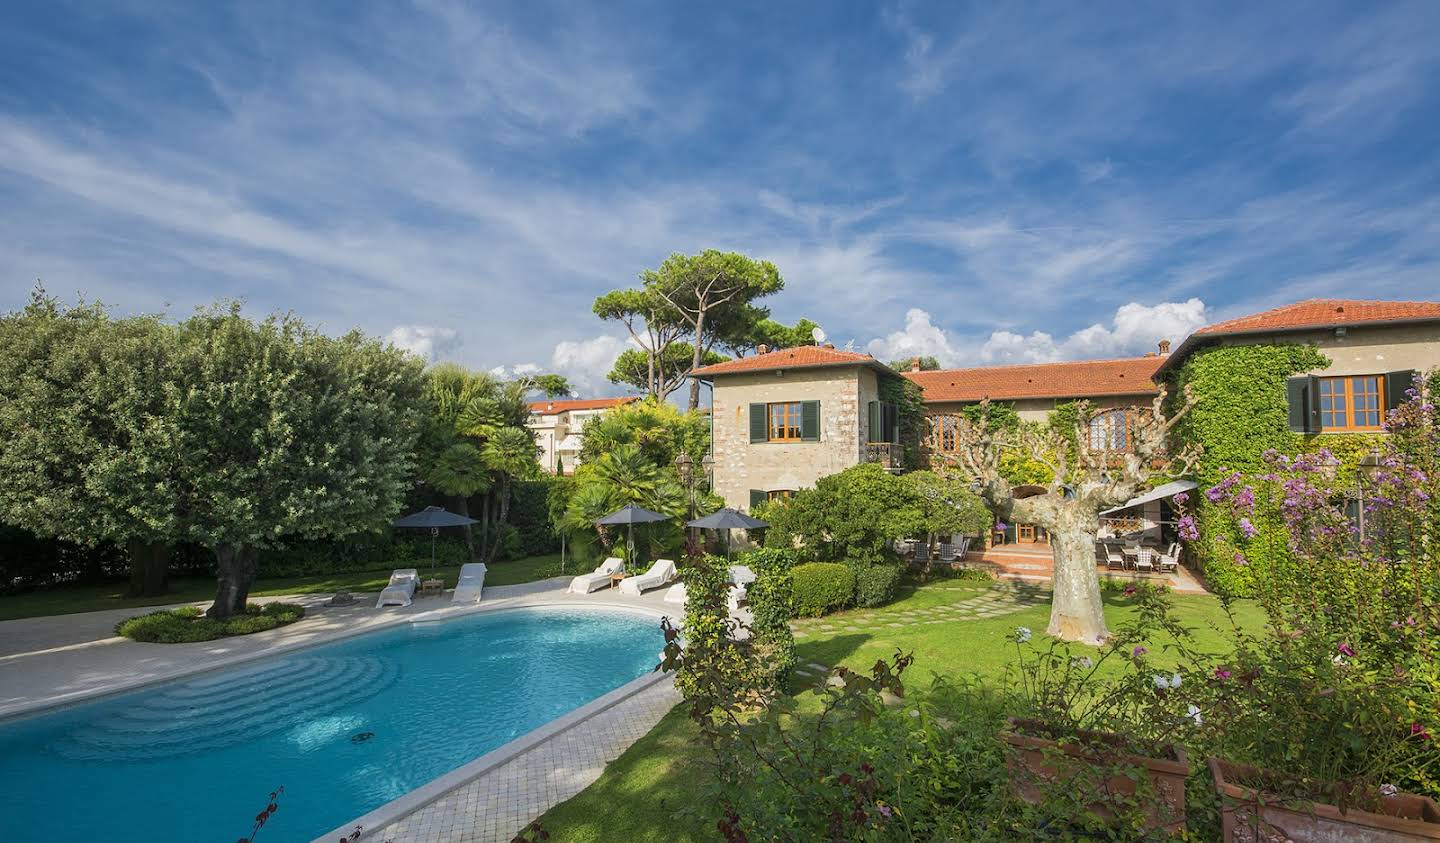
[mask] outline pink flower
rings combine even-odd
[[[1410,734],[1420,740],[1430,740],[1431,736],[1422,724],[1416,722],[1411,725]]]
[[[1214,674],[1216,678],[1222,681],[1225,681],[1230,679],[1232,675],[1231,671],[1221,667],[1215,670]]]
[[[1343,655],[1349,657],[1354,657],[1356,654],[1355,650],[1352,648],[1348,642],[1341,642],[1337,647],[1338,652]]]
[[[1137,644],[1132,651],[1132,656],[1137,658],[1145,655],[1149,651],[1144,647]]]

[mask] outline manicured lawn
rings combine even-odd
[[[121,608],[133,608],[205,600],[213,597],[216,586],[212,578],[185,578],[171,581],[169,593],[163,596],[138,598],[125,596],[126,583],[46,589],[19,595],[0,597],[0,620],[5,620]],[[319,576],[263,579],[257,581],[251,592],[252,597],[323,593],[345,590],[356,592],[378,592],[388,581],[391,571],[385,569]],[[486,585],[510,585],[560,575],[559,554],[551,554],[491,564],[487,573]],[[458,576],[459,566],[436,566],[435,575],[444,578],[448,587],[453,587]],[[420,566],[421,574],[430,576],[430,568]],[[575,568],[572,562],[566,570]]]
[[[999,616],[927,624],[913,621],[915,609],[938,607],[974,598],[989,588],[986,584],[951,580],[905,589],[900,600],[873,610],[856,610],[829,616],[828,625],[870,627],[857,632],[812,633],[796,640],[801,661],[867,670],[875,661],[892,656],[897,649],[914,653],[915,663],[907,675],[910,689],[921,689],[936,676],[998,678],[1016,661],[1015,628],[1025,625],[1035,632],[1034,643],[1045,647],[1043,632],[1049,617],[1048,602]],[[594,841],[707,841],[720,839],[714,827],[714,816],[701,801],[702,753],[697,730],[685,717],[683,706],[671,711],[650,733],[609,766],[601,778],[577,796],[551,809],[541,818],[554,843],[590,843]],[[1176,613],[1191,628],[1197,646],[1221,648],[1230,624],[1218,600],[1204,596],[1175,597]],[[1128,598],[1108,593],[1106,615],[1113,629],[1134,612]],[[1236,606],[1237,619],[1246,627],[1262,623],[1261,613],[1251,604]],[[1151,657],[1158,666],[1165,665],[1164,640],[1151,641]],[[885,622],[903,622],[901,627],[874,627]],[[1077,652],[1094,652],[1093,648],[1076,647]]]

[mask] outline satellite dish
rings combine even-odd
[[[849,351],[853,351],[855,344],[855,340],[851,339],[844,345],[844,350]]]
[[[818,326],[812,329],[811,335],[817,345],[825,342],[827,334]]]

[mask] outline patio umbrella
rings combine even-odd
[[[478,523],[475,519],[456,514],[437,506],[429,506],[423,510],[403,517],[392,522],[392,527],[429,529],[432,540],[432,573],[435,566],[435,543],[439,528],[443,527],[462,526]]]
[[[727,507],[688,523],[690,527],[709,529],[722,529],[726,531],[727,559],[730,551],[730,530],[737,529],[752,529],[769,527],[768,523],[751,517],[732,508]]]
[[[596,525],[627,525],[627,554],[626,561],[627,565],[634,555],[633,526],[638,523],[650,523],[668,520],[669,516],[636,506],[628,503],[626,506],[595,521]]]

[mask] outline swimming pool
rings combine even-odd
[[[247,836],[270,791],[284,785],[278,811],[258,838],[261,843],[309,841],[652,670],[663,642],[657,619],[628,611],[553,608],[496,611],[438,623],[403,626],[0,725],[0,809],[7,841],[231,841]]]

